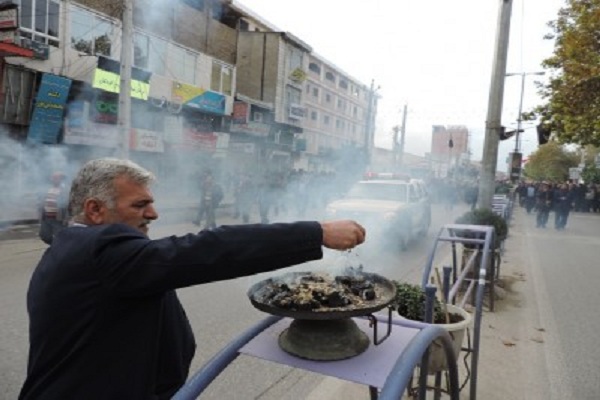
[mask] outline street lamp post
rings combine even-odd
[[[365,126],[365,153],[367,168],[371,165],[371,155],[374,132],[375,123],[374,122],[376,111],[375,105],[377,100],[377,96],[376,92],[380,89],[380,86],[375,87],[375,83],[374,79],[372,79],[368,94],[368,100],[366,117]]]
[[[514,152],[517,153],[520,151],[520,134],[522,130],[522,111],[524,94],[525,84],[525,77],[528,75],[543,75],[546,73],[542,71],[538,72],[533,72],[511,73],[507,73],[506,76],[512,76],[521,75],[521,85],[519,106],[517,120],[517,127],[515,135],[515,147]]]

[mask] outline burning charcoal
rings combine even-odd
[[[343,285],[347,286],[351,286],[352,282],[352,278],[348,276],[337,276],[335,279],[336,282]]]
[[[282,283],[278,285],[278,289],[281,291],[289,292],[290,290],[289,286],[287,284],[283,283]]]
[[[312,295],[314,300],[315,300],[320,304],[325,304],[327,299],[326,294],[321,291],[319,291],[313,290]]]
[[[365,300],[374,300],[376,296],[375,291],[374,289],[371,288],[363,290],[361,297]]]
[[[328,297],[327,301],[327,305],[330,307],[343,307],[349,304],[351,302],[350,301],[346,296],[339,292],[336,291],[331,293]]]

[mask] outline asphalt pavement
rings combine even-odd
[[[598,351],[585,345],[577,345],[578,339],[595,337],[597,318],[585,318],[587,309],[569,305],[570,301],[586,294],[585,302],[596,298],[592,281],[583,293],[577,293],[577,285],[572,281],[568,291],[557,290],[576,273],[581,280],[590,275],[576,267],[580,264],[591,265],[596,258],[594,249],[599,243],[595,233],[600,225],[600,216],[572,213],[566,232],[558,232],[549,227],[545,230],[535,229],[533,216],[516,207],[501,264],[498,296],[494,312],[484,311],[482,324],[477,385],[477,397],[484,400],[595,399],[600,391],[600,377],[596,366]],[[286,369],[283,380],[293,385],[311,385],[302,389],[302,398],[311,400],[332,399],[369,399],[368,388],[334,378],[304,374],[297,369]],[[0,233],[0,239],[9,247],[2,247],[2,268],[8,268],[16,258],[28,257],[27,262],[34,262],[41,249],[32,249],[35,225],[16,224]],[[189,221],[195,211],[194,204],[172,205],[173,212],[164,211],[164,223],[156,222],[157,234],[171,230],[169,224],[176,220]],[[10,348],[0,342],[1,358],[23,364],[26,357],[22,349],[23,333],[11,330],[3,333],[7,338],[19,336],[20,346]],[[294,398],[285,392],[270,390],[248,398],[265,400]],[[235,223],[230,208],[223,207],[218,216],[219,223]],[[580,327],[579,338],[565,339],[567,325]],[[0,379],[19,382],[13,370],[0,371]],[[15,298],[23,288],[8,283],[4,289],[14,292],[7,298]],[[462,354],[459,367],[462,383],[468,374]],[[14,393],[13,386],[10,392],[0,390],[0,398],[11,400]],[[557,311],[573,319],[563,323],[558,318]],[[461,392],[461,399],[468,399],[468,385]],[[214,290],[218,297],[221,286],[215,285],[205,290]],[[201,398],[221,398],[216,393],[211,392]],[[7,313],[8,318],[22,319],[24,316]],[[15,306],[11,300],[2,305],[9,309]],[[431,241],[419,250],[426,254]],[[11,327],[12,321],[3,318],[6,327]],[[251,371],[256,374],[257,384],[261,380],[259,371]],[[184,224],[184,229],[194,230],[191,224]],[[412,271],[412,280],[418,275],[418,271]],[[564,274],[549,276],[550,271]],[[575,263],[574,259],[582,259],[582,263]],[[251,373],[247,369],[236,373]],[[281,370],[276,364],[270,368]],[[554,295],[561,300],[555,303]],[[565,271],[565,264],[572,269]],[[187,295],[183,293],[184,303]]]

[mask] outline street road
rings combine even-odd
[[[12,232],[0,234],[0,319],[2,323],[0,334],[0,399],[11,400],[16,398],[25,375],[27,354],[28,326],[25,301],[28,282],[33,269],[46,247],[35,235],[35,227],[24,226]],[[254,283],[266,278],[267,273],[255,276],[183,289],[179,293],[195,333],[198,347],[191,369],[193,373],[212,356],[242,332],[266,316],[251,305],[246,296],[247,289]],[[247,357],[240,357],[212,384],[202,397],[208,399],[294,399],[305,398],[323,378],[322,376]],[[441,210],[441,206],[434,206],[432,224],[428,237],[412,244],[409,250],[403,253],[378,248],[377,243],[368,243],[347,255],[340,252],[328,251],[323,260],[294,267],[288,270],[331,270],[349,262],[353,265],[362,263],[366,271],[379,273],[389,278],[409,280],[416,283],[420,281],[421,273],[434,237],[443,223],[451,223],[466,210],[466,206],[458,206],[452,211]],[[155,238],[192,232],[198,228],[190,224],[162,224],[157,221],[151,229],[151,236]],[[229,215],[217,221],[221,224],[237,223]],[[290,220],[291,216],[280,216],[277,220]]]
[[[516,209],[504,259],[509,262],[502,267],[501,274],[516,281],[513,285],[521,288],[519,292],[510,291],[507,298],[497,302],[498,310],[494,313],[484,313],[478,394],[482,399],[597,399],[600,392],[600,348],[595,344],[600,325],[594,306],[600,301],[598,258],[600,215],[572,213],[566,231],[535,228],[534,215],[527,215],[522,209]],[[0,399],[15,400],[25,375],[27,351],[27,321],[25,298],[29,277],[46,246],[35,235],[35,227],[24,226],[10,232],[0,232],[0,347]],[[242,356],[232,363],[200,398],[207,399],[278,399],[369,398],[366,388],[341,383],[337,380],[248,357]],[[192,368],[194,372],[240,333],[264,317],[264,313],[252,308],[245,294],[250,285],[265,278],[264,274],[255,276],[183,289],[179,292],[195,332],[198,346]],[[291,268],[295,270],[329,270],[350,260],[361,262],[368,271],[377,272],[390,278],[418,282],[430,248],[441,224],[451,222],[466,210],[463,205],[450,212],[434,205],[432,227],[427,238],[413,245],[404,253],[377,250],[377,243],[368,243],[344,258],[340,252],[327,252],[324,260]],[[151,229],[153,237],[187,233],[196,230],[192,224],[162,224],[158,222]],[[225,216],[218,221],[223,224],[235,223],[232,218]]]
[[[525,247],[533,276],[535,295],[539,306],[540,320],[545,324],[546,338],[546,362],[550,380],[550,391],[552,398],[586,400],[598,399],[600,395],[600,348],[596,343],[600,329],[599,312],[594,310],[595,305],[600,303],[600,270],[599,266],[600,226],[600,214],[571,213],[566,231],[556,231],[553,227],[553,213],[546,229],[535,228],[535,216],[521,213],[520,217],[525,219],[522,239]]]

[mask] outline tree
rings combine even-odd
[[[553,142],[540,146],[536,152],[530,155],[524,170],[524,175],[529,178],[536,181],[541,181],[545,180],[555,182],[562,182],[568,180],[569,176],[569,168],[576,167],[579,162],[579,156],[577,153],[568,151],[560,144]]]
[[[591,144],[600,145],[600,0],[566,0],[567,5],[559,11],[557,20],[548,23],[554,32],[545,38],[555,39],[554,54],[543,62],[543,66],[551,71],[549,83],[540,86],[540,95],[548,102],[535,108],[533,112],[524,114],[524,118],[532,119],[540,117],[543,124],[550,129],[559,143],[575,143],[583,145]]]
[[[594,165],[587,165],[583,170],[581,174],[581,177],[586,184],[600,184],[600,169],[598,168]]]

